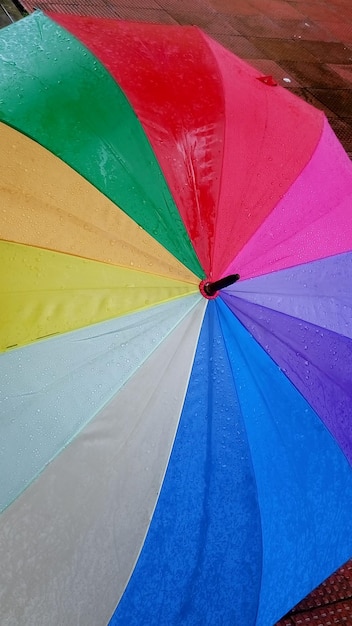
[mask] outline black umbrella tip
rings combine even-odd
[[[215,281],[204,280],[200,283],[199,287],[202,294],[205,298],[210,299],[217,297],[218,293],[221,289],[225,288],[237,282],[240,278],[240,274],[232,274]]]

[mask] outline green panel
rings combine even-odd
[[[168,187],[143,129],[121,89],[98,60],[76,39],[42,13],[35,13],[3,30],[0,43],[0,74],[1,78],[0,119],[34,139],[66,162],[106,195],[198,276],[204,276]]]

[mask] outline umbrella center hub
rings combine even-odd
[[[219,294],[220,290],[233,284],[240,279],[239,274],[231,274],[233,275],[226,276],[215,281],[211,281],[207,279],[200,281],[199,287],[201,294],[207,299],[215,299]]]

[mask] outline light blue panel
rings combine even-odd
[[[4,509],[38,474],[43,468],[97,413],[105,405],[180,321],[201,300],[200,295],[193,295],[163,305],[46,340],[0,355],[1,396],[0,401],[0,510]]]
[[[262,552],[260,521],[253,470],[225,343],[218,319],[216,302],[210,301],[207,307],[186,397],[173,449],[161,492],[146,540],[130,582],[111,621],[109,626],[217,626],[228,625],[249,626],[255,622],[260,585]]]
[[[273,624],[300,600],[352,555],[352,470],[341,450],[314,411],[278,367],[241,324],[223,302],[218,300],[220,319],[248,437],[252,460],[255,472],[261,516],[263,543],[262,581],[258,614],[255,625],[266,626]]]

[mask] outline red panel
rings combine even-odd
[[[231,261],[273,209],[310,160],[321,136],[324,118],[322,113],[278,86],[271,86],[257,80],[258,72],[223,48],[217,43],[204,35],[216,58],[223,78],[226,124],[224,154],[216,231],[216,241],[213,262],[213,272],[216,277],[222,274]]]
[[[214,234],[214,228],[220,181],[224,126],[224,108],[221,81],[216,62],[198,30],[192,27],[179,27],[131,23],[63,15],[49,15],[56,21],[80,39],[102,62],[116,79],[128,97],[147,134],[155,152],[205,272],[209,276]]]

